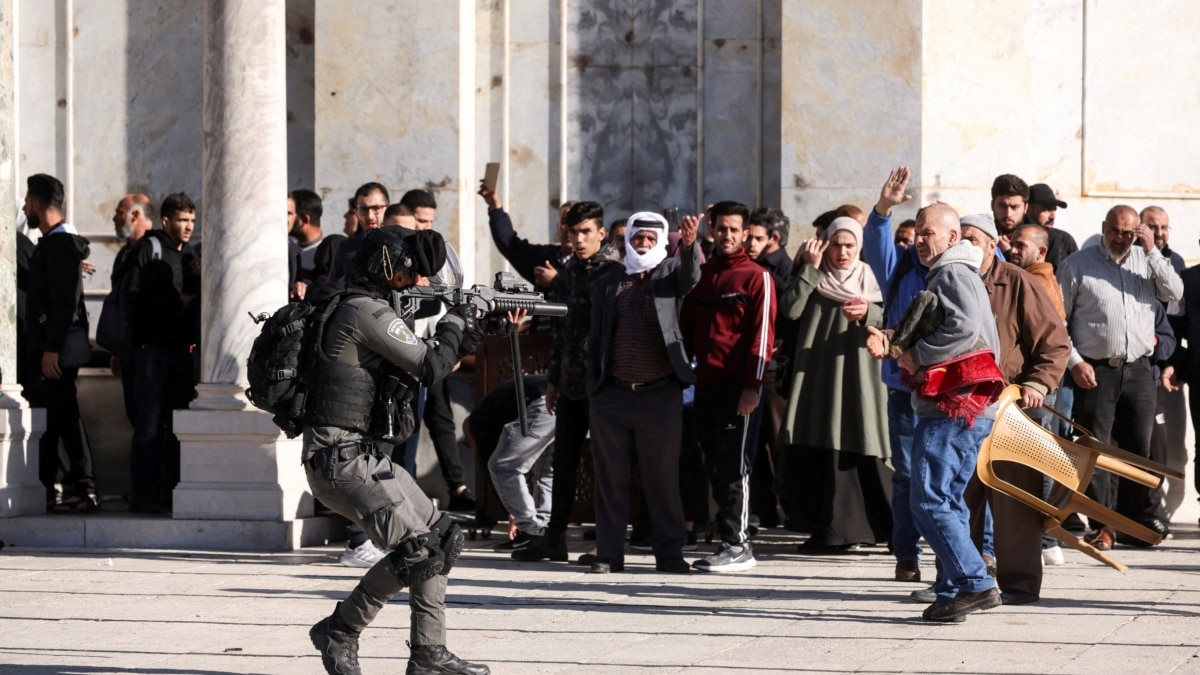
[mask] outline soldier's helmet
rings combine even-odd
[[[428,277],[437,273],[445,263],[446,257],[445,243],[441,235],[433,231],[412,231],[397,227],[389,226],[368,231],[364,236],[363,244],[353,260],[354,270],[359,278],[377,284],[384,285],[397,273]]]

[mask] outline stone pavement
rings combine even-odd
[[[1065,566],[1047,569],[1041,603],[973,614],[961,625],[930,624],[919,619],[922,607],[906,598],[919,585],[891,582],[893,561],[881,547],[840,556],[802,557],[794,552],[801,537],[778,530],[758,540],[759,565],[747,574],[678,576],[655,573],[650,555],[629,555],[627,573],[592,577],[581,566],[558,563],[518,564],[489,549],[496,541],[474,540],[451,578],[448,612],[451,649],[462,656],[490,664],[494,673],[573,672],[597,673],[814,672],[1125,673],[1200,672],[1200,535],[1195,526],[1178,525],[1175,538],[1152,550],[1118,547],[1113,554],[1132,568],[1127,577],[1069,549]],[[306,631],[351,589],[362,572],[337,565],[335,546],[276,554],[159,551],[22,549],[11,545],[0,552],[0,673],[75,675],[109,673],[212,675],[231,673],[317,674],[323,671]],[[369,675],[404,673],[406,663],[407,609],[394,601],[361,640],[362,668]],[[573,540],[573,559],[588,544]]]

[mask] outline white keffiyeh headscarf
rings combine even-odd
[[[667,255],[668,223],[662,215],[651,212],[638,212],[628,218],[625,236],[626,245],[624,263],[627,274],[638,274],[654,269],[666,259]],[[653,248],[644,254],[638,253],[631,243],[633,237],[638,231],[649,230],[657,233],[657,240]]]

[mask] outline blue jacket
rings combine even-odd
[[[920,263],[914,246],[906,249],[894,243],[890,217],[881,216],[872,208],[865,228],[863,249],[868,263],[874,273],[886,303],[884,327],[896,327],[919,292],[925,289],[928,269]],[[905,391],[910,390],[900,382],[900,369],[896,360],[886,359],[881,364],[883,381],[890,388]],[[895,278],[903,256],[909,256],[912,265],[905,264],[908,270]]]

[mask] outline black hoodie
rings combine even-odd
[[[89,241],[84,237],[61,230],[41,237],[30,260],[26,323],[29,331],[31,354],[39,355],[43,352],[58,352],[62,350],[68,329],[71,325],[88,326],[82,286],[82,261],[90,255]]]

